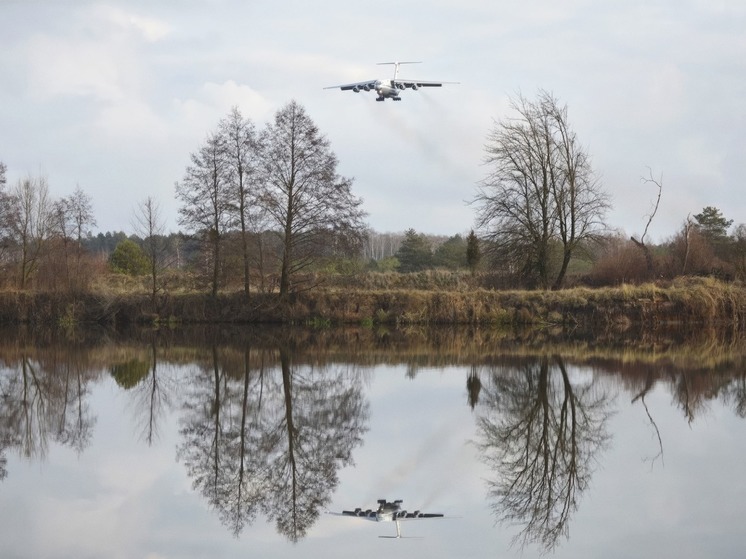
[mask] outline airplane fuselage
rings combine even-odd
[[[382,101],[388,98],[395,100],[401,100],[399,94],[402,88],[397,87],[393,80],[378,80],[373,83],[360,86],[356,86],[352,88],[352,91],[357,93],[361,91],[370,91],[371,88],[375,90],[378,95],[376,101]]]
[[[393,80],[377,80],[368,84],[357,85],[351,88],[353,92],[368,91],[372,89],[378,94],[377,101],[382,101],[388,98],[395,100],[401,100],[399,94],[402,88],[397,87]]]
[[[381,521],[393,521],[397,515],[401,512],[400,502],[388,502],[384,500],[379,500],[379,507],[376,513],[376,520],[380,522]]]
[[[388,98],[395,100],[401,100],[399,95],[401,90],[397,88],[393,80],[378,80],[376,87],[376,91],[378,94],[377,101],[382,101]]]

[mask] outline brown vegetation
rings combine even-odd
[[[254,294],[248,299],[243,292],[221,293],[214,297],[193,291],[173,292],[159,295],[154,303],[146,289],[132,291],[132,285],[122,286],[121,290],[94,291],[87,294],[0,292],[0,323],[58,324],[63,323],[94,323],[116,325],[139,323],[248,323],[405,325],[418,324],[461,324],[511,326],[528,325],[550,325],[579,329],[610,328],[620,330],[634,325],[645,328],[656,328],[669,323],[686,324],[731,324],[741,329],[746,321],[746,290],[742,285],[703,278],[680,278],[667,284],[622,285],[618,287],[592,288],[580,287],[557,291],[496,291],[480,289],[338,289],[327,287],[296,293],[281,299],[276,293]]]

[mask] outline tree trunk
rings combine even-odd
[[[284,297],[289,293],[290,287],[290,266],[292,254],[293,224],[292,201],[292,187],[289,191],[287,206],[287,217],[285,225],[283,244],[283,255],[280,285],[280,295]]]
[[[646,266],[648,275],[648,279],[652,277],[654,272],[653,265],[653,261],[652,256],[650,252],[649,247],[642,242],[637,240],[632,236],[631,239],[643,252],[646,262]]]
[[[563,257],[561,268],[555,281],[552,287],[552,290],[557,290],[561,288],[563,284],[564,280],[571,257],[571,251],[566,249],[564,252]]]
[[[218,291],[219,275],[220,244],[220,240],[219,235],[217,231],[212,232],[213,240],[213,260],[214,258],[213,266],[212,289],[212,295],[213,297],[217,296]]]
[[[244,282],[244,291],[247,298],[249,298],[250,294],[250,279],[249,256],[248,244],[247,235],[244,224],[242,222],[242,242]]]

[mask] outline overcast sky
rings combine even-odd
[[[363,198],[369,224],[379,232],[415,229],[420,232],[449,235],[466,232],[474,225],[474,208],[467,204],[487,170],[482,164],[486,136],[497,120],[510,117],[509,100],[520,93],[532,99],[541,87],[568,106],[570,124],[592,157],[594,168],[613,201],[607,222],[627,234],[642,234],[657,191],[640,179],[650,174],[664,183],[661,205],[646,240],[661,241],[675,233],[688,216],[714,205],[737,224],[746,223],[746,4],[741,0],[624,0],[600,2],[577,0],[432,0],[426,4],[405,0],[352,1],[186,0],[150,1],[0,0],[0,160],[7,164],[9,184],[29,174],[46,174],[54,197],[68,196],[78,186],[92,197],[99,231],[131,230],[136,204],[151,195],[161,204],[168,230],[178,230],[174,183],[182,179],[189,157],[234,105],[261,127],[289,100],[299,101],[329,140],[340,161],[339,173],[354,178],[353,192]],[[375,63],[395,60],[419,60],[422,64],[402,68],[401,77],[461,82],[438,89],[403,92],[401,102],[376,103],[374,94],[323,90],[324,86],[390,76],[390,68]]]

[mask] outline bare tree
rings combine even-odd
[[[551,154],[547,150],[549,119],[541,113],[538,107],[521,96],[512,102],[512,108],[518,112],[518,118],[498,122],[488,138],[486,163],[491,166],[491,172],[479,187],[475,202],[480,206],[477,217],[477,226],[484,231],[484,237],[493,248],[493,259],[500,259],[512,268],[518,267],[523,278],[537,277],[540,287],[549,288],[549,248],[556,218],[551,202]]]
[[[164,235],[164,225],[159,204],[154,198],[148,197],[139,204],[135,217],[135,232],[143,238],[143,250],[148,260],[148,265],[151,282],[151,295],[153,308],[156,309],[156,301],[159,288],[159,276],[166,264],[165,259],[166,251]]]
[[[244,293],[248,296],[250,291],[250,262],[249,239],[250,224],[254,221],[251,210],[254,205],[252,199],[252,183],[256,182],[258,159],[258,148],[255,128],[251,120],[244,118],[238,108],[234,106],[228,116],[220,122],[220,133],[223,137],[225,152],[225,161],[227,166],[231,203],[236,221],[240,229],[243,270]]]
[[[222,239],[230,223],[230,205],[228,189],[228,173],[224,156],[224,142],[221,135],[209,134],[203,146],[195,153],[191,154],[191,164],[187,167],[183,181],[176,184],[176,196],[183,202],[179,210],[180,215],[179,223],[188,229],[203,236],[209,245],[212,268],[211,291],[213,296],[217,295],[219,282],[220,260],[220,250]]]
[[[389,232],[381,233],[371,230],[367,230],[365,238],[365,244],[363,248],[363,254],[366,260],[373,260],[378,261],[393,257],[399,249],[405,234],[400,232],[396,233]]]
[[[4,163],[0,162],[0,262],[4,267],[8,262],[11,243],[10,227],[10,222],[9,218],[11,214],[10,209],[11,196],[5,190],[7,182],[6,175],[7,168]]]
[[[687,267],[689,259],[690,251],[691,246],[690,245],[691,233],[693,225],[692,219],[690,214],[689,213],[683,227],[684,253],[682,268],[682,274],[687,274]]]
[[[84,252],[82,240],[89,232],[89,228],[97,225],[93,214],[91,198],[78,185],[72,195],[53,202],[50,216],[51,220],[50,224],[54,234],[59,237],[62,242],[65,279],[68,288],[80,288],[83,271],[82,261]],[[74,257],[71,267],[70,256]]]
[[[552,119],[551,134],[557,154],[556,167],[561,180],[552,180],[552,194],[556,208],[558,236],[562,246],[562,261],[560,270],[555,279],[553,288],[558,289],[562,285],[571,257],[582,244],[591,241],[598,242],[602,231],[606,228],[602,219],[609,207],[608,196],[603,192],[591,167],[589,154],[579,145],[575,132],[570,129],[567,116],[567,106],[559,107],[557,100],[547,93],[542,93],[540,97],[542,108]]]
[[[21,290],[26,289],[29,281],[38,268],[43,248],[49,234],[51,218],[51,211],[47,180],[44,176],[36,177],[31,176],[18,181],[10,195],[9,217],[9,228],[13,239],[18,247],[18,285]]]
[[[645,237],[651,224],[653,219],[657,212],[661,197],[663,184],[661,175],[659,179],[655,179],[652,174],[652,170],[648,169],[649,173],[649,177],[642,177],[641,181],[647,184],[653,184],[657,189],[657,196],[650,213],[646,216],[647,220],[643,233],[639,240],[635,239],[633,235],[631,238],[632,242],[641,249],[645,257],[647,269],[648,277],[652,277],[654,272],[654,265],[652,255],[649,248],[645,243]]]
[[[492,169],[481,183],[473,203],[478,204],[477,223],[493,253],[493,259],[498,259],[531,283],[535,282],[544,289],[561,287],[570,260],[580,245],[596,238],[604,226],[602,220],[609,203],[593,173],[588,155],[580,146],[575,134],[569,127],[566,109],[549,93],[542,91],[535,102],[520,96],[512,102],[512,108],[518,113],[517,117],[498,122],[488,138],[485,163]],[[561,263],[553,279],[553,248],[558,242],[562,248]]]
[[[746,224],[739,224],[736,228],[733,237],[733,260],[737,277],[742,280],[746,279]]]
[[[276,112],[273,124],[268,124],[262,135],[263,156],[262,161],[263,182],[260,194],[260,202],[277,229],[282,241],[282,259],[280,285],[280,295],[289,294],[292,275],[306,268],[341,241],[362,239],[364,213],[361,208],[362,201],[351,193],[352,180],[337,175],[337,158],[331,150],[329,141],[323,136],[300,104],[292,101]]]

